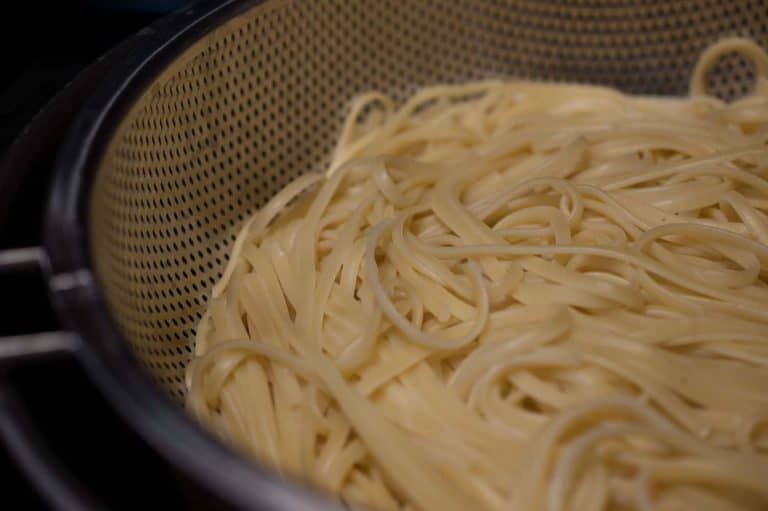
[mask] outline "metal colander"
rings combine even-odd
[[[723,35],[749,36],[763,46],[768,45],[768,6],[764,0],[689,0],[679,1],[573,0],[566,2],[526,0],[434,1],[299,1],[277,0],[252,5],[219,25],[176,56],[138,96],[113,133],[97,165],[88,212],[91,258],[108,307],[135,355],[169,394],[182,399],[184,370],[191,353],[195,330],[211,288],[221,273],[237,231],[243,220],[288,182],[303,173],[324,166],[350,97],[375,88],[401,99],[423,85],[496,77],[510,77],[606,84],[631,93],[684,95],[697,54]],[[739,55],[728,55],[708,75],[710,92],[728,100],[744,93],[752,86],[752,65]]]
[[[702,50],[723,36],[743,36],[768,48],[768,0],[573,0],[558,2],[551,0],[201,0],[142,31],[88,69],[56,103],[55,115],[36,120],[11,159],[19,173],[8,180],[10,165],[0,168],[0,217],[16,184],[48,164],[34,156],[53,146],[49,138],[72,110],[78,112],[57,152],[41,247],[0,250],[0,274],[42,271],[63,331],[0,338],[0,437],[48,496],[64,495],[69,503],[83,492],[62,470],[66,463],[46,463],[49,454],[11,398],[4,368],[58,354],[76,359],[124,422],[166,463],[196,507],[295,511],[332,509],[331,503],[304,487],[284,481],[267,468],[246,461],[190,420],[178,405],[184,396],[184,372],[192,352],[196,327],[213,284],[218,280],[241,222],[294,177],[325,166],[350,97],[375,88],[401,100],[428,84],[506,77],[605,84],[631,93],[685,95],[693,65]],[[727,100],[741,96],[754,85],[752,62],[737,54],[726,54],[705,75],[710,93]],[[68,102],[87,97],[81,109]]]

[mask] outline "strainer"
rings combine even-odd
[[[280,479],[231,452],[188,419],[179,405],[184,395],[184,369],[190,357],[194,332],[212,286],[221,273],[239,224],[290,180],[325,164],[349,99],[357,93],[376,88],[400,100],[423,85],[497,77],[568,81],[609,85],[630,93],[684,95],[697,54],[722,36],[744,36],[768,46],[768,5],[765,0],[680,0],[676,1],[572,0],[566,2],[525,0],[326,0],[305,0],[203,2],[177,13],[138,34],[127,57],[107,77],[81,113],[59,156],[46,228],[44,250],[9,253],[1,260],[6,267],[40,263],[48,274],[50,293],[61,317],[73,333],[7,341],[11,358],[58,349],[75,352],[124,418],[189,478],[235,507],[255,509],[320,509],[331,504],[313,493]],[[726,100],[748,92],[754,78],[751,63],[740,55],[725,55],[708,73],[709,92]]]

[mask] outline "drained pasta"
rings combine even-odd
[[[372,92],[355,99],[326,173],[308,173],[287,186],[244,225],[197,330],[194,359],[188,368],[188,407],[207,426],[252,456],[291,477],[310,481],[350,505],[382,510],[768,510],[768,64],[766,55],[750,41],[730,38],[705,51],[694,72],[688,99],[628,96],[602,87],[497,80],[422,89],[398,109],[387,95]],[[736,50],[752,58],[758,76],[753,93],[728,105],[705,94],[705,72],[723,52]]]

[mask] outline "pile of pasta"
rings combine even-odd
[[[518,81],[494,81],[424,88],[398,108],[386,94],[362,94],[352,105],[327,172],[306,174],[288,185],[244,225],[199,326],[188,374],[188,408],[208,427],[265,465],[328,491],[349,506],[385,510],[575,510],[768,510],[768,79],[768,57],[753,42],[731,38],[706,51],[697,65],[688,98],[639,97],[600,87]],[[758,75],[753,93],[728,104],[705,94],[705,72],[721,54],[739,50],[753,61]]]

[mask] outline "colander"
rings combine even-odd
[[[328,500],[238,456],[206,432],[183,413],[184,369],[190,358],[195,329],[211,289],[223,269],[240,223],[294,177],[324,167],[349,99],[360,92],[376,88],[400,100],[427,84],[507,77],[602,84],[639,94],[683,95],[699,52],[722,36],[744,36],[768,47],[768,3],[764,0],[680,0],[676,1],[584,0],[430,0],[206,1],[174,14],[138,34],[79,114],[59,155],[46,222],[44,248],[5,252],[0,258],[4,270],[38,266],[45,271],[53,303],[69,332],[0,340],[0,357],[7,362],[62,351],[76,355],[125,420],[187,477],[234,508],[275,510],[336,509]],[[751,63],[739,54],[726,55],[708,72],[709,92],[726,100],[749,91],[754,77]]]

